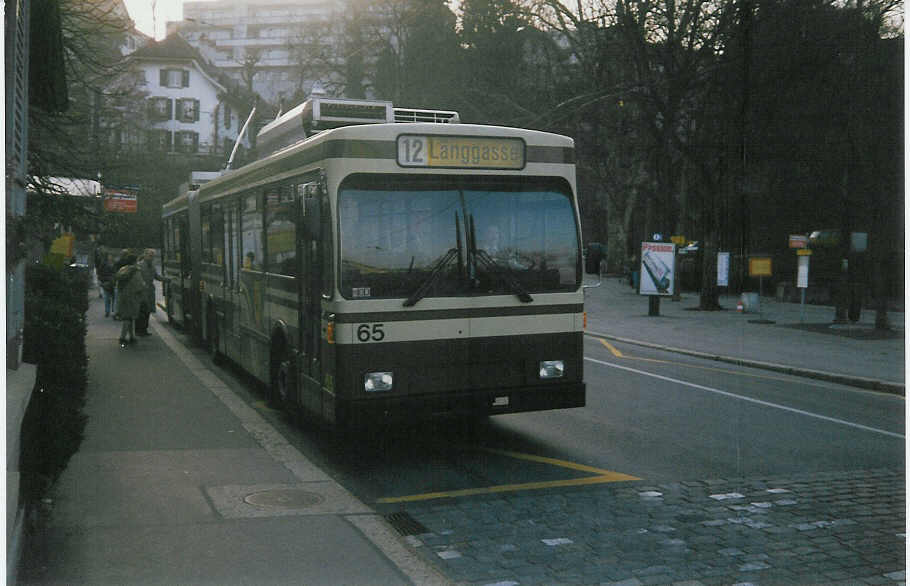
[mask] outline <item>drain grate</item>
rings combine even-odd
[[[397,512],[386,515],[385,518],[395,529],[402,536],[418,535],[430,532],[429,530],[407,512]]]

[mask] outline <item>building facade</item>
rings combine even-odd
[[[145,145],[150,151],[180,155],[206,155],[223,156],[226,163],[250,109],[250,104],[228,87],[228,80],[218,80],[219,73],[206,62],[203,56],[179,35],[173,34],[159,42],[152,42],[129,55],[131,70],[138,91],[143,95],[147,122],[145,126]],[[245,136],[242,144],[244,148],[249,148],[249,137]]]
[[[268,102],[277,104],[296,94],[309,94],[316,80],[301,65],[300,51],[324,51],[331,38],[330,23],[336,21],[332,17],[342,8],[340,0],[217,0],[188,2],[183,4],[184,20],[168,23],[168,34],[179,32],[217,67],[225,72],[233,79],[259,94]]]

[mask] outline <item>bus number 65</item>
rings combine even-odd
[[[367,342],[372,341],[377,342],[382,341],[385,337],[385,333],[383,329],[384,324],[380,323],[374,324],[362,324],[357,327],[357,339],[361,342]]]

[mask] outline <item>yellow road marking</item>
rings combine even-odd
[[[611,344],[602,338],[598,338],[603,345],[608,348],[613,355],[619,358],[624,358],[623,354],[616,348]]]
[[[377,502],[382,504],[423,501],[444,498],[451,498],[509,492],[580,486],[627,481],[640,480],[640,478],[633,476],[558,459],[491,448],[478,448],[479,450],[517,459],[531,461],[574,470],[592,473],[596,475],[579,478],[512,484],[448,491],[433,492],[397,497],[388,497],[377,499]]]
[[[548,464],[553,466],[592,473],[601,476],[615,474],[614,472],[572,462],[558,459],[491,448],[480,448],[478,450],[501,455],[516,459],[524,460]]]
[[[761,379],[784,381],[790,380],[784,377],[769,375],[763,375],[736,371],[727,369],[701,366],[687,363],[649,358],[630,356],[625,355],[611,344],[602,338],[596,338],[606,347],[608,348],[615,357],[643,362],[648,362],[660,364],[675,365],[696,369]]]
[[[250,405],[255,409],[262,411],[266,411],[276,413],[281,413],[281,410],[270,407],[266,401],[253,401]]]
[[[443,498],[450,498],[488,494],[567,487],[581,486],[635,480],[640,480],[639,478],[618,473],[612,473],[611,475],[595,476],[573,479],[516,484],[500,485],[478,488],[427,493],[398,497],[379,498],[376,502],[385,504],[407,502],[413,502]]]

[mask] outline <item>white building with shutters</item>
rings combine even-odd
[[[138,88],[145,96],[148,125],[146,132],[146,147],[153,151],[184,155],[223,155],[226,162],[251,106],[238,97],[236,90],[228,89],[229,80],[218,80],[219,72],[207,63],[202,56],[179,35],[174,34],[158,42],[152,42],[129,55],[133,74],[138,80]],[[245,135],[242,146],[249,148],[249,137]]]

